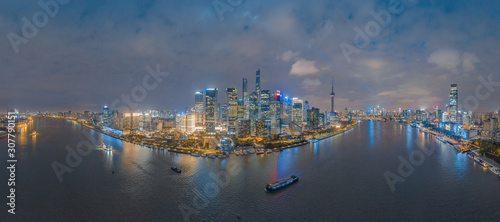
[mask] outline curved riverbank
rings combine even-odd
[[[195,152],[189,151],[185,149],[179,148],[175,148],[167,146],[159,146],[151,144],[145,143],[140,143],[133,141],[127,140],[122,136],[107,132],[103,130],[95,128],[90,125],[80,122],[74,121],[89,129],[94,130],[100,133],[120,140],[126,142],[141,146],[147,148],[155,150],[164,150],[170,152],[191,155],[198,155],[203,153],[201,152]],[[276,150],[281,150],[298,147],[313,143],[341,134],[350,130],[359,124],[357,120],[356,123],[349,126],[339,131],[317,138],[313,141],[306,141],[298,143],[287,144],[280,147],[273,148],[269,148],[265,147],[261,149]],[[214,155],[217,157],[224,155],[224,153],[209,152],[205,155]],[[250,149],[259,149],[254,147]],[[70,120],[73,121],[75,120]],[[231,153],[233,152],[228,152]]]

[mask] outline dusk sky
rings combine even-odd
[[[147,92],[146,99],[140,103],[141,109],[182,109],[194,106],[194,93],[209,87],[219,87],[219,102],[225,103],[226,87],[236,87],[241,98],[242,78],[247,78],[250,92],[255,91],[255,70],[261,69],[261,89],[278,90],[289,96],[301,98],[324,111],[329,110],[332,77],[335,81],[336,111],[346,108],[365,109],[379,105],[386,108],[430,108],[436,104],[442,108],[449,103],[450,84],[458,83],[460,104],[469,96],[474,96],[476,88],[481,84],[479,77],[486,79],[491,74],[493,81],[500,82],[500,1],[429,0],[403,0],[399,6],[393,1],[383,0],[371,1],[329,0],[307,1],[300,0],[284,1],[243,1],[238,5],[232,6],[224,0],[219,1],[231,9],[219,16],[212,0],[195,1],[71,1],[60,8],[37,33],[24,44],[19,44],[17,54],[9,40],[9,33],[22,36],[23,16],[33,23],[33,15],[44,9],[35,1],[4,1],[0,10],[0,60],[2,83],[0,90],[0,107],[34,111],[98,110],[105,104],[109,105],[123,94],[130,94],[133,88],[142,85],[142,80],[148,73],[144,67],[159,65],[161,71],[171,73],[155,88]],[[391,6],[398,9],[397,13],[389,13],[390,21],[363,46],[364,42],[354,42],[357,27],[364,32],[367,25],[378,21],[370,12],[388,11]],[[486,99],[480,99],[479,111],[495,111],[500,109],[500,87],[496,86]],[[352,44],[359,52],[352,54],[349,62],[345,57],[340,43]],[[481,93],[489,92],[483,87]]]

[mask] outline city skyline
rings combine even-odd
[[[327,3],[323,1],[305,4],[298,1],[289,2],[285,5],[270,3],[268,9],[262,9],[257,3],[245,2],[235,7],[233,11],[225,13],[222,22],[211,3],[136,3],[124,2],[119,5],[90,2],[70,2],[60,7],[58,13],[47,22],[27,44],[20,44],[16,53],[7,37],[0,45],[4,79],[18,82],[1,88],[0,107],[15,107],[22,110],[89,110],[96,109],[131,91],[147,73],[145,67],[159,65],[161,71],[170,73],[158,87],[150,91],[140,107],[179,110],[191,105],[191,94],[209,87],[236,88],[241,95],[241,78],[247,78],[252,87],[255,70],[262,69],[262,87],[272,91],[281,89],[291,96],[302,98],[324,111],[330,106],[329,92],[331,76],[335,76],[336,86],[335,105],[339,108],[366,109],[373,106],[428,108],[448,104],[448,84],[457,83],[460,91],[459,104],[469,95],[473,95],[481,82],[477,77],[492,75],[493,82],[498,82],[497,52],[500,47],[495,41],[500,34],[489,28],[499,25],[494,11],[500,6],[487,2],[463,2],[447,1],[434,3],[402,1],[403,10],[397,14],[391,14],[391,22],[370,40],[371,44],[353,55],[348,63],[339,45],[344,42],[351,45],[357,33],[355,27],[362,29],[371,21],[378,21],[371,13],[389,9],[385,1],[366,2],[361,8],[350,2]],[[22,34],[23,22],[17,19],[24,16],[29,18],[42,8],[36,4],[23,4],[19,2],[8,2],[2,9],[1,30],[6,33]],[[492,111],[500,109],[498,96],[480,102],[478,111]],[[308,17],[303,22],[297,18],[298,13]],[[133,19],[133,23],[121,25],[126,19]],[[181,14],[197,19],[185,20]],[[463,32],[463,26],[472,31]],[[314,14],[325,14],[321,18]]]

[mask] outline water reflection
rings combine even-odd
[[[374,121],[368,121],[368,128],[367,126],[368,134],[368,141],[369,147],[373,147],[374,143]]]

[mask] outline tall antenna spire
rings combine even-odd
[[[334,88],[334,84],[333,75],[332,77],[332,90],[330,94],[331,100],[331,112],[333,115],[334,111],[334,95],[335,97]]]

